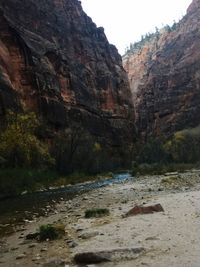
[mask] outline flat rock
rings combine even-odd
[[[98,231],[94,231],[93,232],[89,232],[81,233],[83,234],[79,235],[79,238],[86,239],[88,239],[96,236],[100,234]]]
[[[133,216],[140,214],[150,214],[156,212],[164,212],[164,210],[162,206],[160,205],[162,204],[154,204],[156,205],[144,206],[137,206],[137,205],[126,213],[124,217]]]
[[[123,260],[130,260],[136,258],[138,255],[139,254],[145,251],[146,250],[142,247],[133,247],[129,248],[117,248],[92,252],[85,252],[77,253],[74,257],[75,262],[79,264],[89,264],[105,262]]]

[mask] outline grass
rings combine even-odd
[[[103,217],[109,215],[110,213],[108,209],[101,209],[95,208],[97,209],[89,209],[85,211],[85,218],[92,218]]]

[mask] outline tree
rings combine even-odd
[[[18,168],[16,167],[25,168],[33,168],[44,167],[48,165],[53,164],[53,160],[50,156],[47,145],[46,145],[39,140],[35,134],[36,130],[39,126],[39,121],[34,113],[22,113],[18,114],[8,111],[6,119],[7,125],[3,131],[0,135],[0,156],[2,165],[5,167]]]

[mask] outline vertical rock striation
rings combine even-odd
[[[131,99],[131,94],[126,73],[123,68],[120,56],[114,46],[109,44],[102,28],[98,28],[84,12],[81,6],[81,2],[77,0],[1,0],[0,5],[0,115],[4,114],[6,109],[23,109],[34,110],[40,114],[56,129],[68,127],[73,121],[77,122],[87,129],[93,134],[99,136],[104,136],[110,141],[117,143],[125,137],[130,138],[132,134],[133,110]]]
[[[194,0],[188,9],[187,13],[179,23],[174,25],[172,28],[166,27],[158,33],[154,34],[148,41],[141,43],[141,47],[128,52],[123,58],[123,63],[125,68],[128,73],[130,83],[133,96],[133,100],[135,107],[135,117],[136,125],[141,136],[145,138],[149,136],[158,136],[163,134],[167,136],[178,130],[199,125],[200,123],[200,38],[200,0]]]

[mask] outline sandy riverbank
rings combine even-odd
[[[133,259],[126,260],[99,264],[102,267],[110,266],[123,267],[142,266],[159,267],[200,267],[200,245],[199,241],[200,237],[200,171],[193,171],[182,174],[176,174],[165,176],[153,176],[143,177],[121,184],[108,186],[74,198],[73,201],[62,202],[57,205],[54,213],[46,217],[42,217],[31,223],[27,223],[22,229],[18,229],[16,233],[0,241],[0,267],[29,266],[41,266],[54,267],[59,265],[53,264],[57,258],[57,262],[64,260],[66,266],[76,266],[73,262],[73,256],[79,252],[113,249],[120,248],[141,247],[145,250]],[[39,243],[34,241],[26,241],[24,237],[28,234],[37,230],[41,224],[54,223],[63,223],[66,227],[66,235],[60,240]],[[138,215],[133,217],[121,218],[125,213],[137,204],[142,205],[150,205],[160,203],[164,209],[164,212],[144,215]],[[110,215],[103,218],[85,219],[84,216],[85,209],[94,208],[108,208],[110,211]]]

